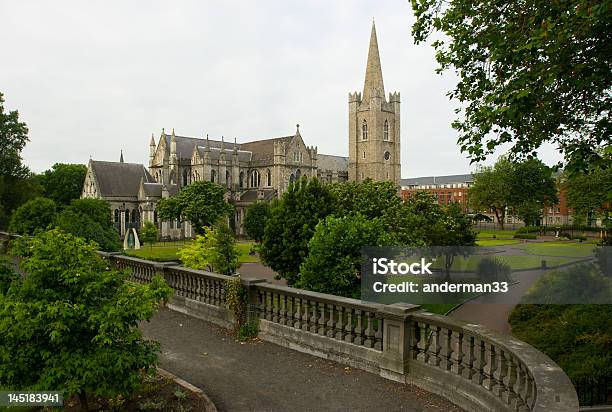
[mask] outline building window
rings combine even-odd
[[[240,172],[239,177],[239,184],[240,188],[244,188],[244,172]]]
[[[227,187],[231,187],[231,174],[227,169],[226,171],[226,183]]]
[[[299,180],[301,177],[301,171],[298,169],[295,174],[296,180]]]
[[[156,209],[153,214],[154,223],[157,224],[158,222],[158,215]]]
[[[216,179],[216,172],[215,170],[211,170],[211,182],[213,182],[214,183]]]
[[[387,120],[386,119],[384,123],[383,134],[383,140],[388,141],[389,139],[389,125]]]
[[[299,155],[299,161],[302,162],[303,160],[303,154],[300,150]]]
[[[366,157],[366,153],[364,150],[363,155],[363,159],[367,158]]]
[[[135,223],[139,221],[139,214],[137,210],[135,208],[131,213],[131,219],[132,223]]]
[[[384,158],[386,161],[390,160],[390,152],[388,151],[387,150],[384,154]]]
[[[290,185],[294,183],[295,179],[295,175],[293,174],[291,174],[290,177],[289,181]]]
[[[253,170],[251,173],[250,178],[250,187],[252,188],[259,187],[260,185],[260,175],[258,171],[257,170]]]
[[[125,211],[125,222],[127,225],[130,221],[130,211],[131,210],[127,209]]]
[[[271,185],[272,187],[272,177],[270,169],[267,169],[267,177],[266,186],[270,187]]]
[[[362,125],[362,140],[368,140],[368,126],[366,121],[364,118]]]
[[[183,172],[183,186],[187,186],[189,183],[189,171],[188,169],[184,169]]]
[[[114,222],[117,223],[120,221],[120,216],[119,211],[120,210],[116,209],[114,211]]]

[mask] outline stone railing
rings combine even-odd
[[[418,306],[406,304],[383,305],[270,284],[260,279],[241,278],[247,288],[251,319],[257,320],[260,338],[289,348],[359,368],[399,382],[410,383],[442,396],[469,411],[547,411],[566,412],[578,410],[578,401],[575,390],[566,374],[549,358],[529,345],[510,336],[497,333],[479,325],[470,324],[420,310]],[[175,263],[158,263],[116,254],[100,253],[114,267],[130,271],[135,281],[145,283],[158,273],[175,289],[169,308],[230,328],[234,320],[225,303],[225,282],[229,277],[204,271],[187,269]]]

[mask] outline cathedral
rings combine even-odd
[[[188,222],[160,222],[154,207],[159,199],[175,195],[184,187],[195,181],[208,180],[226,188],[226,199],[235,206],[235,225],[238,235],[243,235],[243,220],[247,206],[259,200],[268,201],[280,196],[292,182],[303,176],[315,177],[324,182],[361,181],[369,178],[376,181],[391,181],[400,186],[400,95],[396,92],[385,96],[384,86],[375,25],[373,23],[371,33],[363,92],[349,93],[349,126],[348,130],[349,158],[319,153],[317,147],[305,145],[298,126],[292,135],[240,143],[206,137],[190,137],[177,135],[173,128],[170,134],[163,129],[157,140],[152,134],[149,145],[149,163],[147,167],[141,164],[124,163],[122,154],[119,162],[89,160],[82,196],[106,199],[110,203],[115,226],[122,237],[132,229],[138,229],[143,221],[152,221],[159,227],[162,239],[188,238],[193,236],[193,229]]]

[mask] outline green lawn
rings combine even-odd
[[[476,229],[478,236],[478,240],[487,239],[494,239],[492,238],[501,239],[512,239],[517,230],[504,230],[480,229]]]
[[[593,243],[579,243],[572,241],[552,241],[554,242],[532,243],[526,243],[518,247],[530,254],[537,255],[580,258],[592,256],[595,246]]]
[[[138,250],[129,250],[123,251],[126,255],[148,260],[164,262],[173,261],[178,261],[177,252],[182,248],[191,243],[189,240],[185,242],[158,242],[151,247],[149,246],[144,246]],[[251,248],[255,243],[250,241],[241,241],[236,243],[239,253],[239,263],[259,262],[259,258],[257,255],[251,256],[249,252]]]
[[[516,244],[520,243],[520,241],[515,239],[483,239],[481,240],[477,240],[476,243],[479,246],[491,247],[496,246],[509,245]]]

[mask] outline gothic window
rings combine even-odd
[[[226,170],[226,183],[228,187],[231,187],[231,175],[230,171]]]
[[[116,209],[114,211],[114,222],[116,223],[120,221],[120,216],[119,211],[120,210]]]
[[[389,151],[385,151],[384,156],[384,158],[387,162],[390,158],[390,153]]]
[[[189,183],[189,171],[187,168],[183,170],[183,186],[187,186]]]
[[[244,188],[244,172],[240,172],[239,177],[239,184],[240,188]]]
[[[300,150],[299,155],[299,160],[300,162],[303,161],[303,154]]]
[[[125,211],[125,222],[127,225],[130,221],[130,211],[131,210],[127,209]]]
[[[133,209],[131,213],[131,222],[134,223],[138,222],[138,211],[135,209]]]
[[[158,215],[156,210],[154,210],[153,217],[154,223],[157,224],[158,222]]]
[[[301,177],[301,171],[298,169],[295,174],[296,181],[297,179],[298,181]]]
[[[211,170],[211,177],[210,181],[214,183],[216,179],[216,174],[215,170]]]
[[[364,150],[363,155],[363,159],[367,158],[366,157],[366,153]]]
[[[272,177],[270,169],[267,169],[267,175],[266,186],[270,187],[271,185],[272,187]]]
[[[389,139],[389,124],[387,120],[385,120],[383,130],[383,140],[388,141]]]
[[[366,121],[364,118],[362,125],[362,140],[368,140],[368,126]]]
[[[289,183],[292,184],[294,183],[295,179],[295,175],[293,174],[290,175]]]
[[[254,188],[255,187],[259,187],[260,185],[260,175],[258,171],[257,170],[253,170],[251,173],[250,180],[250,187]]]

